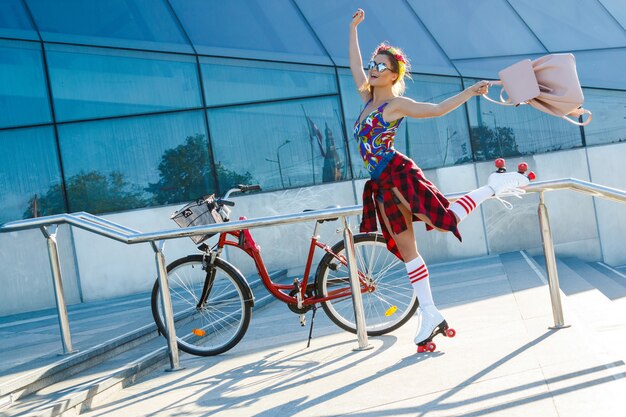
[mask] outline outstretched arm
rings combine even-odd
[[[393,101],[393,107],[389,109],[389,116],[386,117],[390,120],[394,120],[401,117],[406,116],[417,118],[424,118],[439,117],[447,114],[460,106],[471,98],[477,95],[481,95],[488,92],[489,81],[481,81],[463,90],[464,91],[437,104],[431,103],[417,102],[409,98],[403,97],[399,97]]]
[[[357,9],[356,13],[353,15],[353,19],[350,25],[349,46],[349,55],[350,67],[354,81],[363,101],[367,102],[370,98],[370,94],[369,91],[362,91],[362,87],[367,83],[367,78],[363,68],[363,64],[358,42],[357,26],[364,20],[364,11],[361,9]]]

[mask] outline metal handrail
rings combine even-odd
[[[165,317],[169,332],[168,339],[172,369],[179,369],[178,353],[174,331],[171,305],[169,301],[169,289],[166,276],[163,249],[164,240],[245,229],[249,229],[341,217],[345,227],[344,234],[345,248],[353,248],[352,233],[347,221],[347,217],[361,214],[362,208],[361,204],[346,207],[236,221],[210,225],[143,233],[108,220],[84,212],[65,214],[8,222],[0,226],[0,233],[39,228],[47,239],[64,348],[66,353],[72,352],[67,315],[64,301],[56,241],[56,232],[59,224],[68,224],[128,244],[133,244],[149,242],[154,250],[164,302],[170,306],[164,306]],[[560,293],[553,242],[544,197],[544,192],[567,189],[619,202],[626,203],[626,192],[621,190],[573,178],[534,182],[525,188],[527,193],[540,193],[540,201],[538,211],[555,325],[554,329],[565,327],[560,299]],[[362,304],[357,276],[352,272],[357,269],[349,265],[352,287],[355,300],[359,349],[368,348],[364,323],[358,321],[362,314]],[[449,200],[453,201],[467,193],[455,193],[445,195]],[[351,265],[354,258],[348,252],[348,260]]]
[[[62,214],[9,222],[0,225],[0,233],[30,229],[43,226],[66,223],[121,242],[129,244],[141,243],[207,234],[270,226],[350,216],[361,214],[362,208],[361,204],[339,208],[325,209],[307,212],[265,217],[208,225],[188,227],[184,229],[169,229],[156,232],[142,233],[118,224],[84,212],[69,214]],[[561,179],[535,182],[525,188],[527,193],[551,191],[567,189],[615,201],[626,203],[626,192],[621,190],[573,178]],[[445,194],[449,200],[454,201],[468,192]]]

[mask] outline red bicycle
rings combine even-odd
[[[202,243],[198,247],[202,253],[183,257],[168,265],[167,272],[173,308],[178,348],[191,354],[205,356],[217,355],[234,347],[243,337],[248,327],[254,302],[252,291],[245,278],[236,267],[220,257],[224,248],[228,246],[240,249],[252,258],[263,284],[274,297],[287,304],[290,310],[302,317],[306,312],[320,304],[330,319],[342,329],[356,333],[352,296],[343,239],[331,246],[319,241],[318,228],[321,223],[337,219],[317,220],[312,237],[305,268],[301,277],[288,284],[273,282],[264,264],[259,247],[247,229],[220,233],[217,243],[212,246]],[[368,336],[377,336],[393,331],[408,321],[416,311],[418,304],[406,274],[404,264],[387,250],[383,235],[374,233],[354,235],[355,252]],[[229,206],[234,206],[234,202],[227,200],[232,193],[259,190],[259,185],[247,186],[241,185],[228,191],[223,198],[215,199],[211,196],[194,204],[204,208],[204,216],[210,220],[199,224],[229,220],[230,212]],[[162,305],[160,287],[158,278],[153,287],[151,303],[154,319],[161,333],[167,335]],[[313,256],[316,248],[326,252],[318,265],[312,280],[310,278]],[[194,215],[187,205],[174,215]],[[196,243],[209,237],[193,238]]]

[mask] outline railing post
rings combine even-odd
[[[50,264],[53,278],[53,284],[58,315],[60,329],[64,354],[70,354],[78,351],[72,349],[71,335],[63,287],[59,256],[58,251],[57,239],[58,225],[41,226],[40,229],[45,237],[47,242],[48,251]]]
[[[570,326],[564,324],[564,320],[561,302],[559,282],[555,256],[554,247],[547,209],[544,199],[544,191],[539,192],[540,202],[538,209],[538,213],[540,226],[547,273],[554,321],[554,326],[549,328],[556,329],[564,328]]]
[[[361,290],[356,263],[356,257],[354,247],[353,234],[350,228],[347,218],[343,216],[344,230],[344,246],[347,261],[351,288],[358,342],[358,347],[353,350],[366,350],[374,347],[369,345],[364,313]]]
[[[176,371],[181,370],[178,350],[174,322],[173,310],[171,300],[169,285],[167,277],[167,270],[165,260],[163,253],[164,240],[150,242],[155,253],[155,257],[157,269],[162,302],[162,310],[165,316],[164,318],[166,327],[170,361],[171,368],[167,371]]]

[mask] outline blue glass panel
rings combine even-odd
[[[40,43],[17,41],[0,41],[0,110],[0,127],[16,126],[50,122],[51,116],[43,67],[43,60]]]
[[[296,64],[281,64],[256,61],[213,58],[200,58],[203,83],[207,105],[211,106],[225,104],[241,103],[265,100],[273,100],[296,97],[337,93],[336,77],[334,69],[320,66],[308,66]]]
[[[623,0],[599,0],[602,5],[604,5],[609,12],[621,25],[626,30],[626,8]]]
[[[471,59],[453,60],[453,62],[461,74],[466,77],[492,79],[499,79],[498,72],[507,67],[524,59],[536,59],[544,54],[535,54],[537,55],[515,56],[508,56],[492,58]]]
[[[117,211],[149,206],[189,201],[214,190],[208,152],[209,148],[202,111],[67,124],[58,126],[69,204],[72,211],[82,210],[94,213]]]
[[[568,149],[582,146],[582,139],[579,127],[569,123],[560,118],[548,115],[535,109],[528,105],[521,105],[517,107],[506,107],[491,103],[479,96],[467,101],[470,124],[470,133],[475,160],[491,160],[498,157],[515,156]],[[490,96],[497,97],[500,93],[499,87],[490,87]],[[466,85],[470,85],[479,80],[465,79]]]
[[[451,59],[486,57],[502,55],[526,54],[546,51],[540,43],[504,0],[478,0],[472,1],[442,0],[408,0],[412,7],[446,52]]]
[[[0,223],[25,218],[33,217],[35,212],[39,216],[62,213],[66,211],[63,198],[62,183],[53,128],[47,125],[43,127],[20,129],[15,129],[0,131],[0,199],[3,203],[0,213]]]
[[[360,7],[364,9],[366,13],[365,21],[359,26],[359,41],[363,60],[368,60],[370,55],[377,45],[386,40],[392,44],[402,48],[411,60],[413,72],[440,74],[457,75],[445,54],[436,44],[431,36],[404,1],[400,0],[372,1],[347,1],[325,0],[314,1],[296,0],[296,2],[337,65],[342,66],[349,66],[348,54],[349,24],[356,9]]]
[[[555,0],[539,2],[535,0],[509,0],[511,4],[548,49],[552,52],[626,46],[626,33],[601,5],[595,2],[578,0]]]
[[[120,47],[192,53],[193,49],[186,40],[182,31],[164,0],[116,0],[96,1],[74,0],[26,0],[44,41],[76,43],[91,45]]]
[[[462,107],[443,117],[428,119],[418,119],[406,118],[402,123],[395,140],[395,149],[411,157],[423,169],[454,165],[471,161],[472,157],[470,148],[466,114]],[[342,93],[342,100],[346,113],[346,119],[345,123],[350,144],[353,166],[353,171],[356,178],[365,178],[369,176],[365,169],[356,144],[353,138],[353,128],[364,105],[354,86],[352,78],[348,70],[342,70],[340,74],[340,82]],[[414,81],[407,81],[407,95],[417,101],[425,102],[438,103],[460,92],[461,88],[461,80],[453,77],[441,77],[425,76],[414,76]]]
[[[593,111],[593,119],[590,124],[584,127],[585,136],[587,145],[592,145],[626,141],[626,91],[618,91],[594,89],[584,89],[585,101],[584,107]]]
[[[62,121],[188,108],[198,107],[202,105],[196,64],[194,57],[153,53],[45,44],[57,120]]]
[[[624,77],[624,68],[626,68],[626,47],[620,49],[616,49],[589,51],[579,51],[575,53],[576,59],[577,71],[582,85],[588,87],[609,88],[626,90],[626,77]]]
[[[342,132],[338,99],[333,97],[231,107],[208,111],[211,140],[218,172],[221,191],[238,182],[259,183],[265,191],[338,181],[350,178],[349,170]]]
[[[21,0],[0,0],[0,36],[4,37],[13,38],[33,40],[39,40],[36,32],[33,28],[30,20],[22,4]]]
[[[171,0],[170,2],[184,27],[198,53],[226,57],[237,57],[323,64],[332,64],[329,59],[290,0],[249,0],[245,2],[214,0]]]

